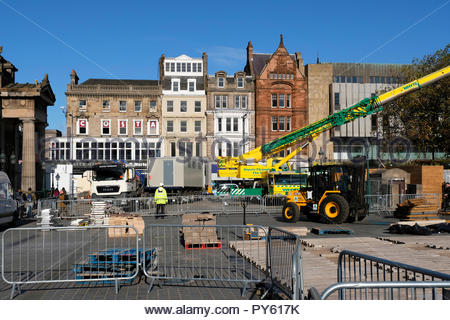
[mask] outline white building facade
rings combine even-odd
[[[255,144],[255,133],[254,91],[254,85],[251,77],[242,72],[237,72],[233,75],[228,75],[223,71],[219,71],[214,76],[210,75],[208,78],[208,106],[207,110],[208,126],[207,136],[208,140],[208,157],[213,160],[220,156],[238,156],[254,148]]]
[[[206,157],[206,118],[205,114],[206,110],[206,94],[205,81],[207,73],[207,56],[204,52],[202,58],[192,58],[186,55],[182,55],[174,58],[169,58],[162,55],[160,59],[160,75],[162,87],[162,95],[161,132],[161,136],[164,141],[164,154],[168,157]]]

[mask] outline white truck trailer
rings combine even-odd
[[[166,157],[164,158],[152,158],[147,161],[147,168],[148,170],[146,186],[146,191],[151,192],[155,190],[162,182],[164,186],[168,193],[177,194],[187,193],[197,191],[201,191],[205,185],[205,164],[198,158],[184,158]]]

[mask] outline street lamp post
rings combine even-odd
[[[66,108],[65,106],[61,106],[60,108],[64,114],[67,120],[67,116],[70,116],[71,118],[70,140],[70,149],[69,147],[70,154],[69,159],[67,159],[72,166],[72,171],[71,182],[70,193],[74,195],[74,191],[73,170],[73,160],[74,158],[73,153],[74,149],[75,151],[73,138],[74,132],[73,128],[74,124],[74,117],[72,113],[68,113]]]
[[[59,190],[59,184],[60,176],[58,172],[55,177],[57,184],[57,190]]]
[[[71,117],[71,121],[70,138],[70,159],[67,160],[72,160],[73,158],[73,149],[74,151],[73,144],[73,117],[74,119],[73,114],[67,112],[67,110],[65,106],[61,106],[60,108],[67,119],[67,116],[69,116]]]
[[[4,152],[0,153],[0,170],[4,170],[4,169],[6,162],[6,156]]]

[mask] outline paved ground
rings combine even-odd
[[[255,285],[249,285],[244,297],[241,297],[242,284],[237,282],[203,281],[189,281],[173,283],[166,283],[161,287],[155,287],[148,293],[148,280],[141,274],[132,285],[127,284],[122,286],[117,296],[114,286],[109,284],[102,285],[65,283],[51,284],[32,284],[24,286],[22,294],[16,295],[15,299],[181,299],[254,299],[259,297]],[[354,235],[321,235],[309,234],[302,238],[310,242],[325,240],[329,247],[334,247],[330,243],[347,243],[349,248],[353,246],[351,238],[358,242],[358,250],[363,253],[373,253],[373,249],[370,244],[355,240],[365,236],[372,239],[379,237],[387,238],[393,236],[386,232],[387,225],[397,220],[389,217],[370,216],[365,222],[333,226],[301,220],[296,224],[300,226],[326,228],[347,228],[352,229]],[[305,275],[312,270],[315,275],[319,274],[319,278],[305,281],[307,286],[318,286],[321,290],[329,284],[325,281],[319,281],[320,272],[336,274],[335,261],[320,250],[304,246],[304,261]],[[51,239],[50,254],[44,254],[38,258],[47,263],[51,261],[52,271],[63,265],[55,260],[61,248],[60,243],[64,242],[68,246],[81,241],[85,243],[82,249],[75,250],[74,257],[85,255],[100,246],[99,242],[103,237],[90,237],[86,234],[81,238],[73,239],[59,235]],[[266,214],[256,216],[251,214],[246,217],[246,224],[283,227],[292,225],[282,221],[280,215],[270,215]],[[217,216],[217,225],[241,225],[243,221],[242,215]],[[151,217],[144,217],[146,225],[181,224],[181,217],[172,216],[162,220],[156,220]],[[421,259],[425,261],[428,253],[430,257],[436,257],[436,249],[432,249],[429,242],[420,247]],[[40,243],[28,235],[22,234],[19,239],[7,239],[13,248],[21,245],[25,240],[29,240],[33,243]],[[0,299],[9,299],[11,286],[2,280],[0,282]],[[402,240],[411,249],[411,240],[414,236],[395,236],[395,241]],[[25,258],[28,252],[21,252],[11,259],[6,251],[6,261]],[[223,257],[217,253],[208,265],[215,263]],[[200,253],[194,252],[198,261],[209,261],[204,259]],[[450,240],[450,236],[441,236],[436,241],[445,243],[445,237]],[[31,220],[23,225],[27,227],[35,225]],[[230,251],[222,250],[229,259],[231,255]],[[448,255],[441,252],[437,254],[448,259]],[[39,270],[36,274],[50,272],[47,270]],[[250,264],[244,270],[253,270]],[[67,261],[72,261],[72,257],[65,257]],[[324,251],[329,252],[331,248],[326,247]],[[168,239],[167,234],[160,239]],[[66,277],[71,277],[68,270]],[[5,229],[0,229],[2,235]],[[180,243],[174,243],[174,248]],[[417,251],[407,251],[413,254]],[[394,259],[395,255],[388,258]],[[26,260],[21,260],[22,265]],[[68,268],[69,262],[64,267]],[[408,255],[402,255],[406,259]]]

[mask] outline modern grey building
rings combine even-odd
[[[331,88],[330,89],[330,113],[334,113],[344,109],[356,103],[365,98],[380,94],[381,92],[395,88],[405,81],[401,76],[401,71],[402,65],[386,64],[344,63],[332,63],[333,71]],[[332,129],[331,138],[333,142],[333,156],[334,160],[344,160],[348,159],[353,155],[363,153],[363,142],[371,144],[369,156],[370,159],[377,159],[377,140],[381,138],[381,129],[379,125],[379,115],[371,115]]]

